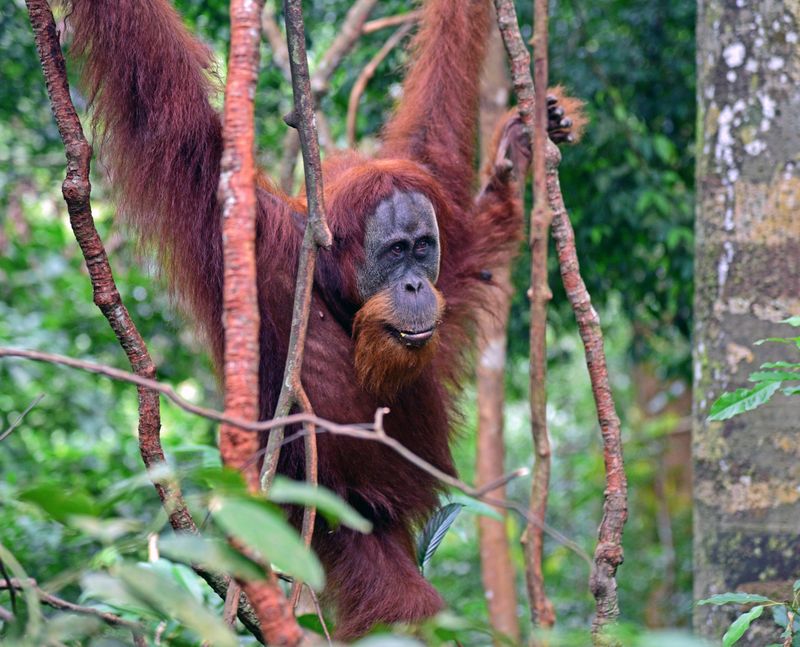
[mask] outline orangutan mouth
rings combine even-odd
[[[435,331],[435,325],[434,327],[419,331],[399,330],[390,326],[389,329],[390,333],[400,341],[405,346],[413,348],[419,348],[425,345],[431,338]]]

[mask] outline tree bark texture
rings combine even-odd
[[[722,423],[706,421],[709,407],[721,393],[747,385],[748,374],[764,362],[792,358],[790,348],[777,344],[753,345],[754,340],[771,336],[794,336],[797,331],[777,322],[800,311],[800,48],[800,6],[797,2],[700,0],[698,15],[698,136],[693,435],[695,554],[695,598],[703,598],[718,592],[740,590],[789,597],[792,581],[800,576],[800,399],[778,395],[765,406]],[[719,639],[737,609],[705,606],[695,608],[695,629],[701,634]],[[757,623],[738,644],[757,645],[779,642],[779,631],[770,618]]]
[[[477,381],[478,423],[476,453],[476,486],[480,487],[501,477],[504,472],[504,442],[503,429],[504,385],[508,321],[511,295],[510,265],[492,269],[494,280],[498,285],[491,308],[483,313],[480,322],[480,337],[476,373]],[[516,577],[510,554],[510,545],[505,522],[479,515],[478,520],[482,580],[492,628],[516,641],[520,638],[517,606]],[[496,127],[507,109],[510,92],[510,81],[506,67],[506,54],[499,31],[494,31],[491,38],[481,84],[480,111],[480,134],[483,166],[492,162],[491,140]],[[499,498],[505,498],[505,487],[493,492]],[[497,509],[505,521],[507,515],[504,510]]]

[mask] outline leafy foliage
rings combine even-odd
[[[417,542],[417,553],[420,570],[424,572],[425,567],[429,562],[444,538],[447,532],[464,506],[460,503],[449,503],[441,508],[431,516],[419,536]]]
[[[800,362],[777,361],[761,364],[761,370],[750,374],[749,381],[754,382],[755,386],[724,393],[711,405],[709,416],[709,420],[722,421],[759,407],[768,402],[780,390],[786,396],[800,394]],[[756,341],[756,345],[768,342],[793,345],[800,349],[800,337],[774,337],[763,340]],[[800,327],[800,317],[791,317],[781,322],[796,327]],[[788,386],[783,386],[785,382],[789,382]]]

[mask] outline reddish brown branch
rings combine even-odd
[[[478,418],[475,475],[477,485],[490,484],[503,474],[505,458],[504,433],[505,371],[508,321],[512,294],[510,277],[511,259],[506,257],[496,269],[492,269],[493,280],[499,288],[492,293],[491,307],[481,314],[479,322],[478,357],[476,369],[476,383]],[[517,644],[520,639],[516,570],[512,559],[507,520],[507,510],[495,509],[501,516],[497,519],[482,515],[478,519],[481,574],[490,622],[493,628]],[[497,124],[507,112],[510,87],[505,51],[499,30],[491,34],[481,81],[480,110],[480,130],[482,167],[494,170],[496,162],[494,135]],[[519,204],[521,210],[524,203],[524,184],[519,180],[517,188],[522,195]],[[505,489],[497,489],[496,496],[505,499]]]
[[[559,153],[547,137],[547,107],[545,101],[536,102],[533,82],[530,71],[530,57],[520,33],[513,2],[506,0],[495,0],[499,24],[510,62],[513,86],[517,95],[519,112],[533,143],[534,204],[531,216],[530,244],[531,248],[530,327],[530,388],[531,428],[536,455],[529,508],[532,521],[526,528],[522,540],[525,553],[526,581],[533,623],[545,627],[551,627],[555,621],[554,609],[545,592],[542,570],[543,540],[542,528],[546,515],[551,465],[551,452],[546,419],[546,326],[547,308],[551,295],[547,280],[547,246],[551,214],[548,206],[545,185],[545,167],[551,155]],[[547,8],[540,0],[536,0],[536,89],[547,87]]]
[[[348,11],[336,37],[318,63],[311,79],[311,89],[318,102],[320,97],[328,92],[330,79],[333,73],[358,40],[362,32],[364,24],[377,3],[377,0],[356,0]]]
[[[627,484],[624,472],[619,420],[614,405],[609,383],[599,319],[580,275],[572,227],[565,209],[558,179],[558,165],[561,156],[550,140],[545,142],[547,202],[551,212],[552,232],[556,245],[561,273],[569,301],[575,313],[584,347],[604,445],[604,457],[606,472],[606,486],[604,494],[604,515],[600,526],[592,573],[590,577],[590,587],[596,600],[597,611],[592,630],[595,641],[599,640],[600,631],[605,624],[615,621],[619,614],[615,575],[617,568],[622,562],[622,533],[627,514]],[[529,59],[520,35],[512,2],[508,0],[495,0],[500,26],[512,64],[512,77],[519,102],[520,113],[525,124],[530,128],[534,97],[529,68]]]
[[[355,45],[363,31],[363,27],[367,18],[377,4],[377,0],[357,0],[348,11],[336,37],[321,58],[310,78],[310,84],[316,106],[329,91],[331,76]],[[284,191],[291,193],[294,186],[294,172],[297,156],[300,150],[298,132],[289,129],[283,143],[284,152],[281,163],[280,184]],[[287,80],[291,81],[291,76],[287,43],[283,37],[271,11],[264,9],[263,28],[274,52],[282,52],[276,59]],[[334,149],[333,141],[327,122],[321,113],[317,113],[317,126],[320,144],[327,153]]]
[[[139,448],[145,466],[150,470],[166,462],[160,440],[160,409],[157,389],[152,388],[156,371],[144,341],[121,300],[103,244],[94,225],[91,209],[89,173],[91,150],[70,97],[65,65],[52,12],[45,0],[28,0],[27,5],[53,111],[65,148],[67,159],[67,174],[62,190],[68,209],[71,225],[86,261],[93,289],[94,301],[107,319],[126,354],[132,369],[139,380]],[[196,526],[187,508],[177,482],[159,481],[154,484],[173,528],[177,531],[197,532]],[[239,617],[252,633],[261,640],[260,631],[251,606],[244,598],[240,605]],[[224,598],[227,590],[227,579],[196,567],[199,575],[204,578],[216,593]]]
[[[256,277],[255,244],[256,220],[256,172],[254,156],[254,99],[259,60],[261,2],[249,0],[230,0],[231,40],[223,119],[223,148],[219,192],[223,210],[223,250],[224,272],[223,321],[225,332],[224,376],[226,414],[250,420],[257,420],[259,408],[259,337],[260,323]],[[270,571],[264,581],[240,583],[256,611],[263,634],[269,644],[298,646],[303,640],[303,634],[274,574]],[[260,450],[258,436],[226,422],[220,430],[220,450],[224,464],[242,471],[251,491],[259,491],[258,469],[250,459]]]
[[[534,101],[533,153],[533,185],[534,203],[531,215],[531,302],[530,353],[530,398],[532,433],[536,454],[532,480],[530,507],[532,516],[543,523],[546,517],[551,469],[551,451],[546,415],[546,328],[548,303],[552,297],[548,284],[547,262],[549,229],[552,214],[548,206],[546,188],[547,101]],[[555,622],[555,609],[546,594],[542,568],[544,537],[540,525],[532,524],[525,530],[526,580],[534,619],[541,627],[552,627]],[[535,0],[534,61],[534,90],[540,97],[544,96],[547,86],[547,27],[548,21],[546,0]]]
[[[413,28],[413,22],[408,21],[401,25],[390,37],[364,68],[356,80],[349,96],[346,125],[346,133],[348,145],[354,147],[356,143],[356,121],[359,101],[366,88],[369,81],[375,73],[379,65]]]
[[[407,13],[375,19],[364,23],[361,33],[366,35],[383,29],[411,22],[416,22],[419,18],[421,14],[421,10],[415,10]]]
[[[18,591],[26,587],[33,590],[41,602],[53,608],[72,613],[94,617],[111,626],[127,628],[137,633],[141,632],[144,627],[138,623],[123,618],[115,614],[91,607],[76,604],[47,592],[39,587],[34,579],[21,580],[16,578],[0,579],[0,590]]]
[[[616,620],[619,614],[616,577],[617,568],[623,562],[622,534],[627,515],[627,482],[624,470],[620,423],[613,400],[608,374],[600,322],[580,273],[575,244],[574,232],[564,205],[557,173],[548,174],[548,197],[554,213],[552,231],[556,246],[562,279],[568,299],[575,313],[584,348],[603,441],[606,481],[603,516],[599,529],[593,569],[590,578],[590,587],[596,600],[596,615],[593,621],[593,635],[597,637],[603,626]]]

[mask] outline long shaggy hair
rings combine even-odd
[[[391,400],[406,386],[417,380],[436,354],[439,346],[440,334],[438,330],[434,330],[432,338],[423,346],[417,348],[404,345],[391,334],[388,327],[397,320],[389,290],[384,290],[371,297],[359,310],[354,320],[353,333],[355,343],[354,360],[357,377],[363,388],[375,395]],[[444,297],[436,288],[432,288],[437,302],[437,328],[443,317],[445,305]]]

